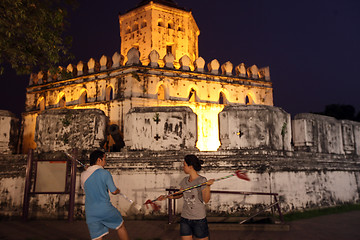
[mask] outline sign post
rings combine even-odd
[[[61,160],[35,160],[32,148],[28,153],[24,196],[23,207],[23,220],[27,220],[29,215],[30,199],[33,196],[41,194],[64,194],[69,195],[69,200],[68,219],[70,222],[74,220],[75,193],[76,177],[76,163],[73,159]]]

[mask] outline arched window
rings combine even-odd
[[[228,104],[228,102],[224,93],[222,92],[220,92],[219,97],[219,104]]]
[[[64,94],[60,99],[59,102],[59,107],[65,107],[66,105],[66,99]]]
[[[158,100],[165,100],[165,90],[163,86],[164,85],[160,85],[158,90],[157,97]]]
[[[246,105],[250,105],[254,104],[254,102],[251,96],[249,95],[247,95],[245,99],[245,103]]]
[[[158,22],[158,26],[164,27],[164,23],[162,19],[159,19]]]
[[[196,91],[193,89],[191,89],[188,97],[188,101],[191,102],[196,102]]]
[[[172,29],[174,29],[174,23],[171,21],[170,20],[167,24],[167,28]]]
[[[178,31],[183,31],[183,29],[181,25],[178,26]]]
[[[83,91],[79,99],[79,104],[83,104],[87,103],[87,92],[85,91]]]
[[[126,29],[126,33],[130,33],[131,32],[131,28],[128,26]]]
[[[143,28],[147,26],[147,22],[148,21],[144,20],[143,21],[141,24],[141,28]]]
[[[166,53],[170,53],[174,55],[174,49],[172,43],[170,46],[170,44],[166,46]]]
[[[40,111],[46,110],[45,109],[45,100],[42,96],[39,100],[38,106]]]
[[[137,31],[139,29],[139,25],[138,22],[135,22],[132,28],[132,31]]]
[[[106,101],[109,101],[113,100],[113,90],[112,86],[108,86],[106,90]]]

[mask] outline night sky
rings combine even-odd
[[[234,67],[243,62],[247,67],[255,64],[260,68],[269,65],[274,92],[274,106],[281,107],[293,116],[298,113],[309,112],[322,112],[327,104],[344,104],[353,105],[358,113],[360,109],[360,77],[358,73],[360,68],[360,0],[306,0],[300,1],[278,0],[271,1],[267,0],[176,0],[178,5],[192,11],[194,17],[200,30],[199,43],[199,56],[203,57],[207,63],[216,58],[222,64],[228,61],[232,62]],[[70,24],[69,34],[73,36],[73,46],[72,51],[76,58],[71,62],[76,64],[81,60],[86,62],[92,57],[98,60],[103,54],[111,57],[116,51],[120,52],[120,41],[118,15],[134,7],[141,0],[104,0],[100,1],[84,0],[78,0],[79,7],[70,13]],[[11,111],[19,116],[24,110],[26,87],[28,83],[29,76],[18,77],[9,72],[0,77],[3,85],[0,89],[0,109]]]

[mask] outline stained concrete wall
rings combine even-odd
[[[347,203],[356,203],[360,201],[360,187],[359,183],[360,173],[360,159],[332,154],[323,154],[316,156],[312,153],[286,154],[282,151],[266,150],[243,150],[241,151],[197,152],[189,151],[124,151],[120,153],[107,153],[108,164],[106,167],[112,174],[116,185],[120,188],[122,192],[139,204],[165,193],[165,188],[172,187],[177,187],[182,178],[186,176],[182,169],[183,156],[187,154],[195,154],[206,161],[200,174],[209,179],[223,177],[239,169],[247,169],[251,181],[249,182],[234,177],[214,183],[211,190],[244,191],[274,193],[279,193],[280,207],[284,213],[292,211],[331,206]],[[8,170],[0,168],[1,184],[0,198],[1,202],[0,216],[19,216],[21,211],[24,187],[25,160],[8,159],[0,158],[1,166],[7,165],[9,160],[16,162],[19,167]],[[257,210],[272,202],[269,196],[212,194],[210,202],[207,206],[208,212],[214,215],[219,215],[225,213],[243,215]],[[30,216],[40,218],[48,217],[53,218],[66,218],[67,197],[58,195],[44,195],[31,198]],[[84,192],[80,187],[78,174],[76,186],[76,204],[75,216],[84,218]],[[130,204],[124,199],[118,195],[110,197],[113,203],[125,216]],[[167,215],[167,201],[162,201],[161,206],[161,215]],[[177,212],[181,212],[182,200],[177,200]],[[143,206],[145,214],[152,215],[151,210]]]
[[[67,71],[75,77],[68,79],[62,79],[58,76],[47,76],[42,73],[32,74],[26,96],[25,108],[26,112],[23,115],[22,153],[27,153],[28,149],[35,148],[36,144],[34,141],[36,116],[44,109],[57,109],[62,108],[73,109],[96,108],[104,111],[109,118],[110,124],[117,124],[122,131],[124,127],[124,116],[131,108],[147,106],[151,107],[164,106],[190,106],[196,103],[217,105],[221,107],[225,104],[245,104],[247,100],[254,104],[273,106],[272,84],[268,67],[259,69],[254,65],[246,69],[243,63],[235,67],[233,72],[233,64],[229,62],[222,65],[215,59],[209,63],[210,68],[206,70],[204,59],[200,58],[195,61],[180,61],[182,66],[172,67],[177,62],[167,61],[168,67],[158,66],[157,61],[164,62],[160,59],[152,60],[151,64],[137,64],[138,58],[131,64],[124,65],[119,54],[115,53],[112,58],[103,56],[98,60],[90,59],[87,64],[80,62],[76,67],[69,64]],[[195,91],[195,102],[189,101],[190,91]],[[82,103],[81,98],[86,92],[87,98],[86,103]],[[60,104],[65,97],[66,107]],[[132,56],[138,54],[136,49]],[[113,97],[109,97],[111,90]],[[154,50],[154,55],[159,54]],[[196,64],[196,69],[192,68]]]
[[[25,179],[26,165],[26,155],[18,155],[0,154],[0,211],[0,217],[5,216],[21,216],[22,210],[22,206],[24,194]]]
[[[170,150],[195,149],[197,131],[196,126],[196,114],[188,107],[148,107],[144,108],[132,108],[126,116],[124,139],[126,148],[133,150]]]
[[[102,147],[105,142],[106,138],[107,117],[105,115],[101,110],[95,109],[79,109],[75,110],[69,109],[62,109],[58,110],[47,110],[39,114],[37,118],[35,140],[37,146],[36,150],[39,152],[51,152],[68,150],[74,148],[86,150]]]
[[[18,140],[19,132],[19,128],[18,124],[19,122],[18,118],[16,118],[14,114],[8,111],[4,110],[0,110],[0,153],[7,154],[16,153],[17,151]]]
[[[290,114],[287,113],[280,108],[268,106],[256,105],[250,105],[234,106],[230,105],[225,107],[219,115],[219,129],[220,133],[221,149],[245,149],[264,148],[278,150],[291,150],[291,125]]]
[[[347,120],[336,120],[335,118],[321,115],[306,113],[295,115],[293,122],[292,123],[293,135],[293,141],[295,150],[302,150],[320,153],[349,154],[354,154],[359,155],[360,151],[360,123]]]
[[[135,108],[129,111],[127,126],[134,126],[125,139],[128,149],[117,153],[108,153],[108,169],[113,174],[115,182],[124,193],[139,203],[166,193],[164,189],[170,187],[176,187],[185,175],[182,170],[182,159],[185,154],[196,154],[206,162],[201,174],[209,178],[218,178],[229,174],[238,169],[247,169],[252,181],[248,182],[233,178],[216,183],[212,189],[217,190],[264,192],[278,193],[283,212],[359,202],[360,188],[359,184],[360,172],[359,144],[360,130],[359,123],[350,121],[339,121],[332,118],[311,114],[297,115],[293,122],[294,151],[290,147],[289,115],[278,108],[273,107],[255,106],[231,107],[224,108],[219,117],[221,134],[228,133],[228,141],[222,134],[220,139],[225,147],[215,152],[201,152],[191,150],[196,138],[180,138],[174,126],[182,124],[183,134],[195,133],[196,116],[188,107],[160,108]],[[39,115],[41,125],[37,139],[41,152],[65,150],[76,147],[82,149],[100,146],[100,139],[104,139],[105,114],[98,110],[64,110],[60,111],[46,111]],[[0,200],[1,206],[0,215],[9,216],[20,216],[25,180],[25,161],[16,158],[20,155],[0,155]],[[224,213],[243,214],[253,211],[270,203],[270,196],[213,194],[212,199],[208,205],[208,211],[215,215]],[[67,197],[58,195],[44,195],[33,197],[31,202],[32,216],[61,218],[66,216]],[[76,189],[76,216],[84,217],[84,193],[80,186],[78,177]],[[56,145],[52,141],[64,141],[63,135],[69,132],[84,134],[81,145],[75,137],[68,145],[63,142]],[[130,204],[120,196],[111,196],[112,200],[125,216]],[[156,144],[155,133],[169,138],[171,143]],[[243,143],[233,137],[247,135],[251,141]],[[230,132],[240,126],[246,128],[248,132]],[[167,202],[162,202],[161,214],[166,214]],[[171,122],[175,131],[163,131],[169,128]],[[182,203],[180,199],[177,211],[181,210]],[[144,208],[145,214],[151,214],[149,209]],[[128,151],[138,147],[141,151]],[[157,146],[159,151],[153,151]]]
[[[339,121],[341,122],[342,135],[344,152],[347,154],[353,154],[360,155],[360,122],[356,122],[347,120],[343,120]]]

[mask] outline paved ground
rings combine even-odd
[[[323,216],[310,219],[294,221],[289,223],[290,229],[287,231],[273,231],[220,230],[218,225],[210,225],[210,236],[211,240],[282,240],[326,240],[353,240],[360,239],[360,211],[354,211],[345,213]],[[66,221],[42,221],[41,220],[24,222],[18,221],[4,221],[0,222],[0,240],[6,239],[13,240],[75,240],[90,239],[85,221],[77,221],[70,223]],[[169,226],[165,221],[141,221],[129,220],[124,223],[132,240],[170,240],[179,239],[177,227],[177,224]],[[115,232],[111,232],[104,238],[108,240],[117,238]],[[224,223],[224,229],[228,226]]]

